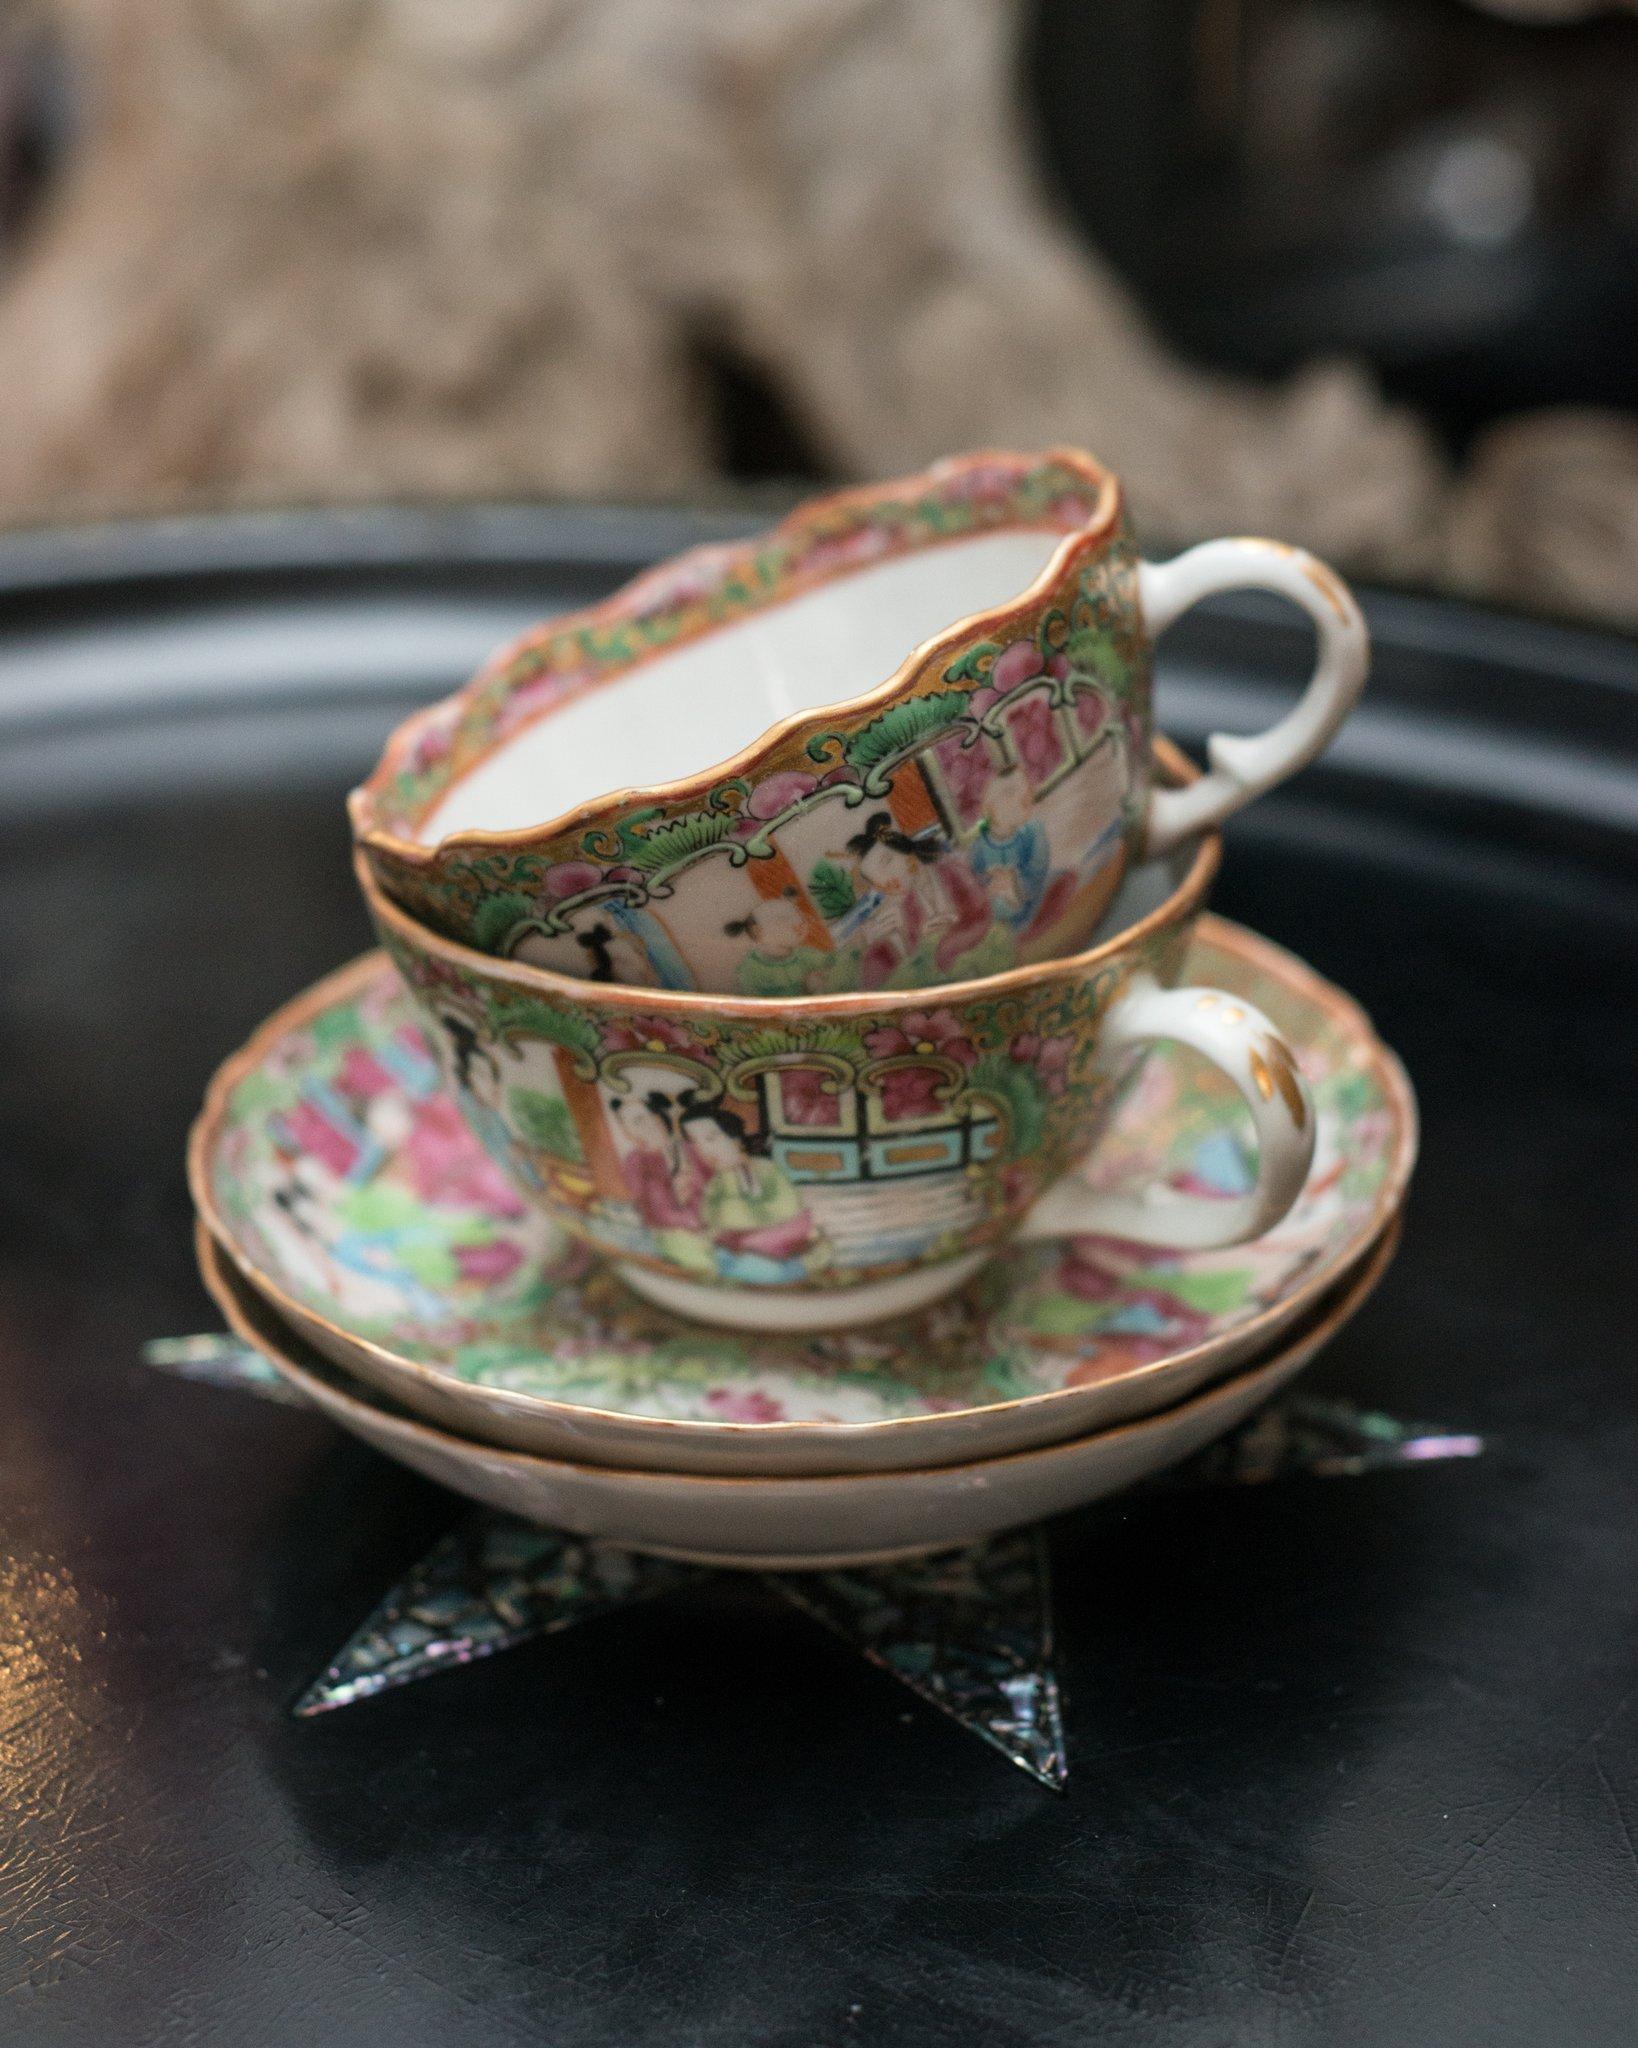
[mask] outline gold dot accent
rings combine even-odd
[[[1275,1081],[1267,1064],[1259,1053],[1254,1051],[1250,1054],[1249,1062],[1252,1075],[1259,1093],[1265,1101],[1271,1100],[1275,1090]]]

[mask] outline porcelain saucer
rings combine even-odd
[[[1240,927],[1202,918],[1185,972],[1262,1006],[1298,1049],[1317,1106],[1318,1140],[1310,1181],[1287,1219],[1256,1243],[1213,1252],[1166,1253],[1078,1235],[1007,1249],[956,1299],[893,1323],[811,1337],[733,1333],[692,1324],[642,1301],[516,1195],[473,1138],[445,1093],[407,997],[381,954],[353,963],[280,1010],[214,1080],[190,1145],[190,1179],[199,1213],[244,1280],[325,1357],[448,1430],[526,1452],[670,1472],[811,1473],[898,1469],[990,1457],[1103,1429],[1178,1402],[1267,1348],[1365,1255],[1399,1211],[1416,1149],[1415,1103],[1401,1068],[1354,1003],[1288,953]],[[1225,1083],[1186,1053],[1155,1052],[1139,1072],[1095,1158],[1088,1185],[1162,1175],[1178,1186],[1233,1195],[1250,1183],[1241,1107]]]
[[[497,1509],[624,1547],[713,1565],[793,1571],[871,1563],[974,1543],[999,1531],[1065,1512],[1163,1471],[1230,1430],[1291,1381],[1368,1299],[1393,1256],[1399,1232],[1393,1224],[1368,1256],[1272,1351],[1247,1370],[1159,1414],[1075,1440],[974,1462],[896,1472],[728,1477],[631,1470],[545,1459],[470,1441],[430,1427],[339,1371],[308,1345],[244,1282],[202,1225],[196,1233],[202,1273],[232,1327],[267,1356],[288,1382],[336,1423],[423,1475]]]

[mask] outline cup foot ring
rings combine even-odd
[[[812,1289],[725,1287],[685,1279],[634,1264],[618,1263],[615,1270],[632,1289],[656,1305],[694,1320],[725,1328],[785,1333],[852,1328],[923,1309],[959,1288],[989,1257],[987,1249],[933,1266],[851,1287]]]

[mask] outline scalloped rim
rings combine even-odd
[[[553,632],[611,623],[629,612],[648,586],[690,564],[749,558],[776,537],[800,535],[847,507],[900,497],[998,461],[1039,466],[1054,462],[1080,475],[1095,494],[1093,516],[1065,536],[1039,574],[1013,598],[964,617],[917,645],[886,681],[851,698],[790,715],[769,727],[746,747],[713,766],[664,783],[617,788],[534,826],[506,832],[468,828],[432,843],[404,838],[379,821],[383,792],[426,729],[472,701],[496,668],[512,660],[538,636],[538,627],[495,654],[466,685],[406,720],[390,735],[376,768],[346,799],[354,837],[360,847],[389,855],[409,867],[431,868],[453,853],[491,849],[520,853],[585,830],[607,813],[654,803],[680,804],[704,796],[722,780],[746,774],[794,733],[889,704],[932,662],[963,644],[988,621],[1045,597],[1078,559],[1103,547],[1118,526],[1123,500],[1119,480],[1083,451],[1057,446],[1035,455],[1001,449],[972,450],[896,480],[848,488],[807,500],[773,527],[745,542],[702,544],[653,566],[596,606],[561,615],[550,622]],[[452,779],[451,788],[494,752],[589,692],[616,685],[636,668],[675,650],[655,650],[552,701]],[[802,582],[775,602],[780,603],[861,573],[858,565],[845,565]],[[1036,522],[1019,521],[1011,530],[1059,530]],[[928,546],[950,545],[973,536],[963,534]]]
[[[482,952],[439,933],[400,907],[379,883],[362,849],[354,850],[354,873],[376,925],[387,926],[413,951],[443,959],[471,973],[577,1005],[649,1016],[668,1013],[769,1020],[796,1014],[820,1019],[911,1010],[991,998],[1057,978],[1080,978],[1115,959],[1167,925],[1185,922],[1202,907],[1221,864],[1221,836],[1215,831],[1201,835],[1186,871],[1159,906],[1081,954],[1031,963],[978,979],[891,991],[855,991],[797,998],[732,996],[708,991],[652,989],[617,983],[596,983]],[[1154,741],[1155,759],[1169,783],[1179,785],[1198,779],[1200,770],[1159,734]]]
[[[1273,1323],[1288,1327],[1367,1255],[1402,1208],[1418,1151],[1419,1121],[1415,1096],[1405,1070],[1358,1003],[1295,955],[1249,929],[1207,914],[1196,929],[1203,940],[1284,984],[1326,1014],[1341,1034],[1367,1048],[1369,1065],[1395,1120],[1392,1160],[1369,1216],[1356,1236],[1309,1272],[1291,1295],[1234,1327],[1235,1342]],[[187,1178],[200,1223],[246,1284],[284,1321],[296,1314],[397,1371],[449,1388],[450,1376],[351,1332],[293,1298],[239,1247],[215,1206],[208,1164],[232,1091],[279,1040],[364,986],[391,963],[376,950],[331,973],[270,1016],[240,1051],[227,1059],[212,1078],[187,1146]],[[483,1388],[485,1400],[536,1418],[555,1414],[636,1428],[768,1441],[821,1434],[845,1442],[880,1433],[961,1422],[1074,1398],[1084,1390],[1064,1387],[926,1416],[895,1416],[854,1423],[799,1421],[766,1423],[638,1416],[501,1388]],[[1134,1368],[1129,1378],[1138,1379],[1200,1359],[1214,1347],[1210,1341]]]
[[[324,1360],[324,1370],[346,1383],[334,1392],[346,1403],[375,1411],[397,1427],[439,1443],[533,1469],[572,1472],[639,1491],[646,1485],[702,1490],[776,1488],[790,1496],[895,1481],[928,1486],[959,1483],[963,1473],[977,1479],[999,1468],[1061,1457],[1084,1447],[1087,1438],[1075,1437],[982,1458],[928,1466],[826,1474],[710,1474],[592,1464],[516,1450],[464,1438],[396,1408],[384,1394],[354,1385],[343,1369]],[[1241,1382],[1300,1355],[1306,1364],[1355,1316],[1376,1291],[1398,1251],[1403,1227],[1393,1218],[1353,1267],[1337,1281],[1332,1305],[1317,1307],[1314,1321],[1297,1324],[1278,1345],[1237,1372],[1174,1405],[1092,1433],[1098,1440],[1119,1439],[1171,1421],[1220,1399]],[[269,1360],[300,1391],[312,1374],[255,1327],[232,1292],[233,1280],[223,1269],[223,1249],[200,1221],[195,1227],[195,1249],[203,1281],[234,1332]],[[867,1427],[895,1427],[921,1418],[897,1418]],[[278,1322],[277,1310],[263,1298],[258,1304]]]

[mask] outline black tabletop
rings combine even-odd
[[[525,619],[601,590],[703,526],[672,515],[470,510],[186,524],[0,543],[0,2039],[12,2044],[739,2044],[770,2048],[1117,2043],[1630,2044],[1638,2005],[1638,1201],[1638,860],[1638,663],[1629,644],[1385,594],[1370,605],[1381,654],[1371,699],[1327,764],[1235,825],[1217,906],[1295,947],[1358,995],[1405,1058],[1422,1096],[1425,1149],[1398,1264],[1368,1310],[1314,1369],[1313,1386],[1487,1436],[1472,1464],[1106,1502],[1052,1531],[1072,1784],[1054,1797],[756,1587],[733,1576],[312,1723],[288,1705],[458,1504],[305,1414],[158,1377],[137,1360],[143,1339],[213,1324],[191,1264],[182,1139],[210,1069],[272,1006],[365,943],[339,800],[393,722]],[[1165,707],[1174,731],[1257,722],[1301,669],[1301,637],[1252,603],[1199,615],[1167,640]]]

